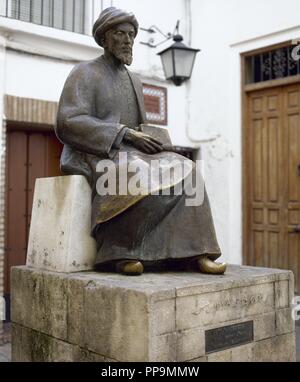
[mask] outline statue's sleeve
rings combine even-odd
[[[95,93],[95,76],[92,70],[86,66],[79,65],[70,74],[65,84],[59,103],[56,128],[56,133],[58,137],[62,142],[71,146],[76,150],[103,157],[113,158],[117,152],[124,136],[127,130],[126,126],[116,123],[112,123],[104,121],[94,116],[94,107],[96,98]]]

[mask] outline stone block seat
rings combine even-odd
[[[90,236],[91,226],[91,189],[86,179],[82,176],[65,176],[61,177],[36,179],[27,255],[27,261],[26,265],[34,268],[52,271],[69,273],[93,269],[96,253],[96,241]]]

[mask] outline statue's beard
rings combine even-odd
[[[132,64],[133,58],[132,49],[129,49],[131,50],[127,52],[123,52],[119,49],[113,49],[113,52],[112,52],[114,55],[122,64],[130,66]]]
[[[115,55],[117,59],[123,63],[125,65],[131,66],[129,65],[131,65],[133,60],[133,56],[132,53],[125,53],[117,52],[119,53]]]

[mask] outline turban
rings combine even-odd
[[[133,13],[128,13],[125,11],[118,9],[114,7],[111,7],[104,10],[100,15],[94,24],[92,33],[95,40],[98,45],[102,46],[102,39],[106,32],[110,29],[119,24],[126,23],[131,23],[135,30],[135,36],[137,35],[139,26],[138,22],[136,18]]]

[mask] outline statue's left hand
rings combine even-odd
[[[154,138],[141,132],[138,132],[134,130],[130,129],[129,128],[124,137],[125,142],[144,152],[148,154],[154,154],[162,152],[164,150],[161,142]]]

